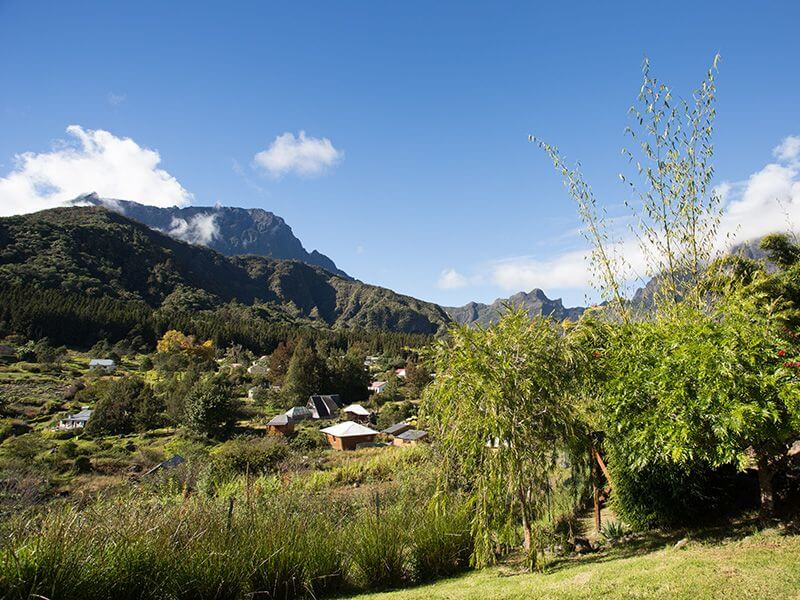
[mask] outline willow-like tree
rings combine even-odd
[[[445,488],[456,485],[467,491],[472,505],[472,531],[475,542],[473,561],[478,566],[493,562],[496,543],[513,543],[521,529],[523,545],[533,567],[541,550],[536,523],[544,517],[557,459],[568,453],[575,440],[582,440],[577,385],[582,353],[572,344],[572,336],[547,317],[531,319],[524,310],[511,310],[495,325],[487,329],[453,328],[448,339],[439,341],[429,350],[428,359],[437,375],[424,392],[421,416],[431,431],[446,464],[441,485]]]

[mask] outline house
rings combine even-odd
[[[368,427],[352,421],[346,421],[333,426],[321,429],[332,448],[336,450],[355,450],[359,444],[364,444],[371,443],[375,441],[378,432]]]
[[[116,370],[116,365],[114,360],[110,359],[91,359],[89,363],[89,370],[110,372]]]
[[[284,413],[292,424],[306,419],[312,418],[312,412],[307,407],[301,406],[295,406],[290,409]]]
[[[363,423],[369,423],[372,415],[371,412],[359,404],[351,404],[343,409],[342,411],[347,419]]]
[[[412,425],[406,422],[400,422],[382,431],[381,433],[392,437],[396,436],[406,431],[413,429]]]
[[[329,419],[337,416],[342,405],[338,394],[331,395],[311,395],[306,406],[310,411],[313,419]]]
[[[93,412],[87,407],[82,407],[81,411],[73,415],[69,415],[63,419],[60,420],[58,424],[58,429],[64,430],[83,429],[86,425]]]
[[[247,372],[252,375],[258,375],[265,376],[269,374],[270,368],[263,362],[256,362],[247,368]]]
[[[427,432],[422,430],[410,429],[395,436],[392,444],[396,446],[411,445],[415,445],[421,442],[427,441]]]
[[[370,392],[377,394],[382,392],[386,386],[388,382],[384,381],[373,381],[368,388]]]
[[[267,423],[267,428],[270,433],[281,435],[285,435],[294,432],[294,423],[290,421],[286,414],[281,414],[276,416]]]
[[[404,368],[397,368],[396,370],[395,368],[395,373],[398,378],[405,379],[406,377],[406,369]]]

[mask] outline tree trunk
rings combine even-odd
[[[520,503],[520,509],[522,518],[523,534],[523,547],[526,553],[530,554],[532,543],[532,530],[528,510],[527,498],[525,492],[520,488],[518,491],[518,499]]]
[[[773,487],[774,467],[771,463],[770,457],[765,454],[759,454],[757,461],[759,488],[760,486],[760,513],[762,518],[773,518],[775,509]]]

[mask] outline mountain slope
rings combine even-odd
[[[550,300],[541,289],[534,289],[530,293],[520,292],[508,298],[495,300],[492,304],[487,304],[472,302],[460,307],[444,307],[445,311],[453,321],[463,325],[474,325],[487,326],[497,321],[507,307],[522,307],[530,316],[550,316],[559,321],[566,319],[576,321],[585,310],[584,307],[565,308],[561,299]]]
[[[279,260],[255,255],[227,257],[210,249],[182,242],[117,213],[98,207],[71,207],[0,219],[0,285],[23,286],[76,292],[93,297],[146,302],[150,307],[212,308],[234,301],[247,305],[266,304],[275,312],[333,327],[350,328],[354,327],[413,333],[435,333],[450,321],[441,307],[381,288],[338,276],[318,267],[295,261]]]
[[[103,206],[155,229],[187,242],[206,246],[224,255],[252,254],[280,259],[296,260],[320,267],[344,277],[348,277],[331,259],[315,250],[309,253],[282,218],[262,209],[249,209],[230,207],[203,207],[193,206],[182,208],[175,207],[163,208],[145,205],[130,201],[101,198],[95,193],[80,196],[70,202],[74,206]]]

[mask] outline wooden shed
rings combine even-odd
[[[342,411],[347,419],[365,424],[369,424],[371,419],[371,412],[359,404],[351,404],[343,409]]]
[[[358,445],[364,443],[370,443],[374,442],[379,432],[353,421],[346,421],[333,426],[321,429],[322,432],[333,449],[338,450],[355,450]]]
[[[270,421],[267,424],[268,432],[273,434],[284,435],[294,432],[294,423],[288,418],[286,414],[281,414],[276,416]]]
[[[409,429],[395,436],[393,440],[393,445],[397,446],[410,445],[415,445],[419,443],[427,441],[427,432],[422,430]]]

